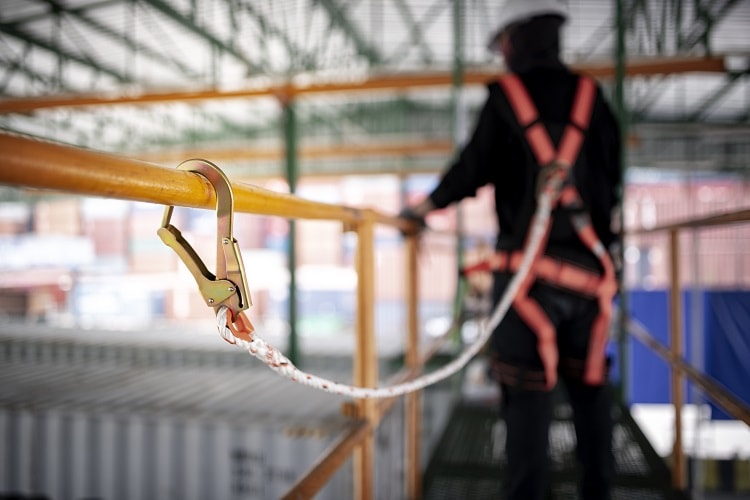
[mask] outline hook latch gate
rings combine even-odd
[[[227,325],[237,337],[249,339],[249,334],[254,330],[243,312],[253,304],[248,289],[244,267],[238,243],[233,236],[233,192],[228,178],[217,166],[207,160],[193,159],[181,163],[177,168],[199,174],[211,183],[216,193],[217,235],[216,274],[211,273],[193,248],[178,229],[170,223],[174,206],[165,207],[162,224],[157,233],[162,241],[174,250],[193,276],[205,303],[216,312],[223,306],[231,311],[231,320],[228,316]],[[233,326],[234,321],[240,323],[239,329]]]

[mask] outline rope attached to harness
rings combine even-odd
[[[540,247],[544,241],[552,207],[556,201],[560,186],[560,179],[551,179],[540,194],[536,210],[533,216],[525,250],[521,261],[516,272],[487,322],[483,326],[476,341],[465,348],[461,355],[437,370],[400,384],[377,388],[367,388],[343,384],[301,371],[280,351],[268,343],[254,331],[240,331],[240,337],[227,325],[233,325],[236,318],[232,318],[229,309],[223,306],[217,309],[217,326],[220,334],[227,341],[245,349],[251,354],[277,373],[295,382],[330,393],[353,397],[358,399],[371,398],[385,398],[398,396],[419,390],[445,379],[462,369],[482,348],[490,338],[493,332],[510,308],[518,291],[529,273]]]

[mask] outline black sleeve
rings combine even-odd
[[[493,169],[501,168],[494,163],[502,157],[500,153],[503,123],[499,114],[488,98],[481,111],[471,138],[455,160],[443,174],[439,183],[429,196],[436,208],[442,208],[468,197],[474,196],[479,188],[491,182]]]
[[[593,217],[601,217],[600,225],[607,225],[605,233],[603,226],[600,234],[605,234],[610,237],[602,240],[604,244],[608,245],[619,240],[622,236],[611,231],[613,210],[619,207],[622,202],[622,189],[623,175],[621,133],[619,123],[600,89],[598,91],[597,122],[599,133],[600,147],[603,154],[605,173],[605,183],[602,187],[607,190],[603,193],[605,197],[603,208],[606,210],[601,214],[592,214]]]
[[[604,115],[605,129],[609,132],[605,134],[606,149],[609,153],[607,164],[611,166],[608,172],[611,190],[611,198],[615,206],[621,204],[621,194],[623,170],[622,161],[622,154],[621,133],[619,123],[602,96],[601,100],[605,103],[603,113]]]

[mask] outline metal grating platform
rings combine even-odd
[[[424,500],[485,499],[502,498],[502,479],[505,462],[504,450],[505,428],[496,403],[464,401],[457,404],[431,459],[424,476]],[[626,408],[617,405],[613,409],[616,421],[613,437],[616,473],[613,495],[614,500],[677,500],[685,497],[671,489],[669,471],[663,459],[657,455]],[[575,456],[575,436],[570,407],[564,399],[562,392],[558,392],[553,421],[550,430],[551,485],[549,498],[553,500],[578,500],[577,483],[579,472]]]

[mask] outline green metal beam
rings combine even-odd
[[[322,6],[328,13],[331,20],[331,24],[339,27],[352,41],[358,53],[366,58],[369,63],[373,65],[377,65],[383,61],[377,49],[366,41],[352,21],[347,16],[344,11],[335,0],[314,0],[314,3]]]
[[[619,227],[624,228],[623,192],[627,167],[627,157],[626,140],[630,123],[629,115],[624,93],[626,60],[627,56],[626,36],[627,24],[627,15],[624,0],[616,0],[616,37],[615,52],[616,74],[613,99],[620,129],[620,140],[621,144],[620,157],[621,164],[619,202],[620,214]],[[617,346],[619,361],[619,373],[620,383],[617,391],[618,401],[625,406],[628,395],[628,356],[627,328],[626,319],[629,314],[629,307],[626,293],[619,293],[621,315],[616,329],[618,336]],[[624,263],[624,240],[620,245],[617,258]],[[624,273],[620,274],[619,280],[620,290],[625,292]]]
[[[648,0],[633,0],[627,16],[631,30],[635,28],[638,15],[642,16],[645,29],[643,36],[654,43],[657,54],[664,54],[668,52],[667,37],[671,26],[675,26],[674,30],[675,40],[673,49],[680,53],[688,51],[702,43],[707,53],[711,52],[709,44],[711,29],[731,11],[732,7],[738,4],[742,0],[726,0],[722,2],[715,0],[694,0],[693,17],[687,32],[682,31],[684,13],[683,0],[660,1]],[[661,9],[660,15],[653,16],[652,7]],[[673,22],[669,23],[669,17],[673,15]]]
[[[131,78],[112,68],[107,67],[89,58],[80,56],[64,51],[59,47],[38,37],[24,31],[20,26],[15,23],[8,23],[0,22],[0,32],[14,37],[27,43],[44,49],[57,55],[60,60],[68,61],[72,61],[112,77],[121,83],[133,83]]]
[[[727,15],[731,11],[732,7],[740,3],[740,0],[727,0],[715,9],[711,9],[717,2],[713,1],[703,9],[703,22],[693,22],[691,31],[682,38],[683,44],[679,49],[690,49],[702,42],[706,47],[707,52],[710,53],[710,48],[708,45],[709,36],[711,28]],[[696,4],[700,6],[700,0]]]
[[[420,134],[430,138],[441,137],[450,137],[450,127],[453,111],[450,102],[444,101],[433,103],[415,101],[406,97],[401,97],[394,100],[375,102],[357,102],[340,105],[329,104],[314,106],[311,111],[305,114],[306,120],[300,122],[300,129],[315,132],[310,136],[331,133],[341,137],[360,131],[371,135]]]
[[[734,125],[741,126],[746,124],[748,117],[746,113],[750,113],[750,111],[745,109],[737,109],[738,115],[731,121],[728,120],[719,122],[707,122],[704,118],[694,119],[686,117],[682,118],[676,118],[672,116],[650,114],[647,118],[642,115],[630,120],[632,124],[645,125],[705,125],[709,126],[722,125]]]
[[[410,37],[413,43],[419,46],[422,57],[422,62],[429,65],[433,59],[433,55],[431,50],[425,41],[419,24],[415,20],[408,5],[405,0],[395,0],[396,6],[400,12],[407,26],[411,28]]]
[[[260,26],[264,36],[269,35],[277,37],[282,43],[289,54],[292,68],[287,68],[290,70],[308,70],[315,69],[316,65],[314,55],[304,52],[298,45],[294,43],[284,30],[279,28],[268,20],[267,16],[263,15],[255,6],[252,2],[245,1],[240,3],[240,7],[254,17]]]
[[[34,72],[24,65],[24,61],[31,51],[31,45],[25,43],[22,54],[10,60],[6,58],[4,59],[0,59],[0,65],[5,71],[0,82],[0,94],[5,94],[5,89],[14,75],[18,73],[22,73],[32,80],[41,81],[45,86],[50,85],[49,79]]]
[[[612,19],[604,19],[601,23],[580,46],[580,50],[576,51],[576,60],[584,60],[593,55],[599,46],[603,44],[605,38],[612,34]]]
[[[453,55],[451,100],[452,114],[451,118],[452,138],[456,152],[461,146],[461,138],[465,136],[465,131],[461,129],[467,126],[464,122],[465,112],[463,95],[464,75],[464,59],[463,54],[465,5],[464,0],[453,0],[452,16],[453,34]],[[456,208],[456,270],[462,269],[466,250],[464,238],[465,234],[464,215],[464,208],[460,203]],[[465,280],[458,278],[454,295],[453,312],[457,318],[463,308]],[[460,342],[460,329],[456,329],[452,335],[453,340],[456,345]]]
[[[167,65],[176,69],[185,76],[196,79],[199,76],[178,60],[166,56],[141,43],[139,43],[132,38],[116,31],[111,28],[92,18],[88,14],[90,8],[82,7],[74,9],[69,9],[55,0],[44,0],[51,6],[55,12],[73,17],[97,31],[124,45],[133,51],[144,55],[156,61]]]
[[[65,83],[59,80],[57,76],[51,77],[47,75],[43,75],[22,64],[24,60],[33,46],[33,44],[26,42],[23,53],[7,67],[6,80],[0,86],[0,90],[4,89],[13,74],[21,73],[33,81],[38,81],[49,87],[53,88],[57,91],[73,91]],[[44,126],[54,129],[59,128],[63,128],[69,133],[78,137],[86,137],[82,141],[78,141],[79,145],[90,147],[94,145],[89,133],[76,126],[69,118],[63,118],[45,117]],[[131,137],[135,136],[137,132],[137,128],[131,124],[119,124],[120,120],[115,117],[109,117],[107,121],[107,127],[118,126],[125,129],[124,135]],[[5,124],[1,126],[4,130],[15,132],[21,132],[22,130],[6,125],[12,122],[4,119]],[[0,66],[5,62],[0,60]]]
[[[163,0],[139,0],[151,6],[183,27],[207,41],[224,52],[231,55],[244,64],[251,73],[263,74],[266,71],[250,60],[232,45],[226,43],[196,24],[193,20],[184,16]]]
[[[118,130],[119,135],[131,140],[139,134],[140,128],[137,124],[127,123],[115,116],[111,116],[96,119],[102,125],[93,129],[80,126],[81,120],[78,114],[68,113],[61,117],[45,117],[43,122],[29,117],[10,117],[0,120],[2,129],[11,132],[32,135],[59,142],[71,143],[77,146],[105,150],[117,151],[117,144],[103,144],[98,135],[105,130]],[[39,132],[40,128],[44,132]]]
[[[439,1],[435,1],[430,7],[419,22],[418,24],[422,30],[426,30],[442,13],[446,9],[451,6],[452,2]],[[391,63],[396,62],[404,58],[407,53],[409,48],[413,43],[411,39],[407,39],[404,43],[399,44],[393,52],[393,55],[387,58],[387,63]]]
[[[304,109],[298,102],[294,118],[298,137],[306,138],[327,137],[345,140],[353,135],[382,136],[391,137],[395,134],[420,134],[431,139],[450,137],[451,108],[448,102],[432,105],[404,98],[399,100],[373,103],[348,103],[341,105],[319,105],[305,103]],[[165,124],[170,133],[156,136],[150,134],[146,139],[135,134],[127,144],[121,144],[123,151],[140,149],[157,146],[167,150],[189,143],[195,146],[204,145],[214,146],[223,142],[259,138],[273,138],[273,130],[279,130],[280,122],[274,119],[266,125],[254,127],[235,124],[215,116],[208,116],[197,121],[201,125],[180,131],[178,124]]]
[[[293,218],[289,221],[288,252],[289,287],[288,304],[288,315],[289,329],[288,357],[293,364],[299,364],[300,359],[297,322],[298,313],[297,306],[297,294],[296,271],[297,266],[296,251],[296,222]],[[285,170],[290,193],[295,195],[298,177],[297,122],[294,101],[284,103],[284,132],[286,156]]]
[[[118,149],[123,152],[147,149],[158,147],[166,150],[183,147],[188,144],[193,146],[208,145],[213,146],[231,141],[245,140],[264,137],[270,134],[269,130],[277,125],[273,122],[268,123],[258,127],[244,126],[234,123],[219,115],[210,114],[202,110],[197,110],[200,118],[194,121],[201,123],[197,126],[180,127],[179,123],[175,123],[170,115],[162,117],[169,132],[159,135],[150,134],[144,137],[135,133],[125,142],[119,144]]]
[[[0,24],[0,30],[22,40],[28,44],[40,47],[53,52],[63,59],[68,59],[114,77],[121,82],[133,82],[131,78],[112,69],[104,68],[85,58],[69,54],[57,48],[52,44],[32,36],[15,27],[15,23]],[[56,78],[44,77],[22,65],[16,65],[15,71],[20,71],[33,79],[49,82],[53,80],[58,84],[57,90],[71,90]],[[241,130],[239,126],[228,121],[217,115],[204,114],[205,118],[220,120],[221,128],[225,134],[228,130]],[[130,142],[137,136],[138,127],[132,124],[127,124],[125,130]],[[181,133],[183,142],[191,133],[190,128]],[[108,126],[113,127],[118,120],[110,116]],[[13,69],[13,65],[8,69]]]
[[[68,9],[54,0],[44,0],[49,4],[56,15],[62,14],[69,15],[106,35],[111,37],[126,45],[133,50],[138,50],[155,59],[175,67],[187,76],[192,77],[197,76],[185,66],[176,61],[156,52],[141,44],[136,43],[86,15],[87,8]],[[241,135],[241,127],[224,119],[219,115],[210,115],[204,112],[204,118],[211,120],[219,120],[221,127],[221,132],[225,134],[229,131],[237,131],[236,135]],[[187,136],[193,137],[192,129],[186,129],[181,132],[184,141]],[[131,81],[126,76],[118,74],[113,75],[121,81]],[[84,59],[70,57],[80,63],[87,64]],[[95,5],[97,8],[112,2],[103,2]],[[135,131],[136,127],[128,126],[135,133],[130,137],[136,136]],[[99,66],[88,64],[96,69],[101,70]],[[53,50],[49,44],[43,48]],[[28,76],[39,79],[39,75]],[[34,43],[34,40],[25,40],[29,43]],[[59,55],[63,54],[58,50],[54,50]],[[43,16],[35,16],[36,20]]]
[[[653,104],[661,97],[666,89],[666,85],[661,85],[669,78],[664,76],[653,77],[656,82],[650,82],[651,85],[645,96],[640,96],[637,102],[632,103],[633,108],[630,114],[631,121],[641,121],[645,116],[647,112],[651,109]]]
[[[123,0],[101,0],[103,1],[86,3],[85,6],[73,7],[65,7],[65,10],[70,13],[89,11],[99,8],[123,3]],[[47,11],[48,12],[36,13],[11,19],[5,19],[4,21],[11,24],[23,25],[23,24],[37,21],[49,18],[50,16],[55,14],[55,12]]]
[[[689,117],[687,121],[697,121],[706,115],[710,108],[715,104],[733,88],[745,73],[739,72],[734,73],[729,73],[726,80],[723,85],[708,97],[703,103],[698,106]]]

